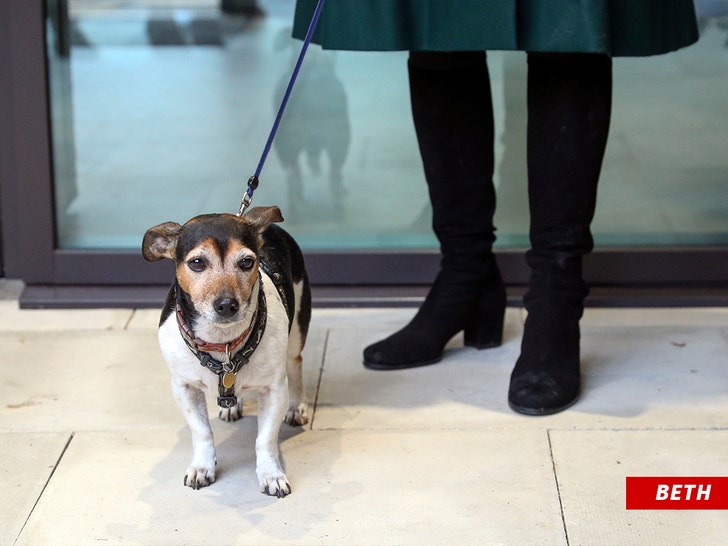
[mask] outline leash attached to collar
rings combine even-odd
[[[263,168],[266,159],[269,153],[276,133],[279,127],[283,113],[285,109],[305,55],[311,41],[321,13],[325,0],[319,0],[313,14],[307,33],[284,95],[272,128],[269,135],[254,175],[248,179],[246,192],[242,195],[241,204],[237,216],[241,217],[252,201],[252,197],[259,184],[259,177]]]
[[[179,292],[175,287],[176,309],[176,316],[179,329],[186,344],[199,361],[201,365],[207,368],[218,376],[218,405],[223,408],[231,408],[237,406],[237,398],[234,392],[234,384],[236,375],[242,367],[246,365],[261,341],[267,323],[267,311],[266,300],[262,283],[259,287],[258,304],[255,316],[249,328],[240,336],[231,342],[219,344],[208,343],[196,337],[185,317],[179,300],[181,296]],[[221,352],[226,353],[224,361],[217,360],[210,355],[208,351]],[[233,354],[236,347],[246,340],[241,350]]]

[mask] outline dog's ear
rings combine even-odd
[[[142,254],[145,260],[149,262],[155,262],[164,258],[168,258],[174,260],[176,247],[181,226],[175,222],[166,222],[157,226],[150,228],[145,234],[142,245]]]
[[[268,207],[255,207],[245,214],[244,219],[245,219],[258,228],[261,233],[267,228],[270,223],[277,222],[283,222],[284,219],[278,206],[270,206]]]

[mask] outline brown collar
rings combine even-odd
[[[213,343],[207,342],[197,337],[185,317],[181,306],[179,302],[176,303],[176,318],[179,329],[182,335],[191,347],[197,351],[208,352],[217,352],[231,354],[243,343],[250,333],[256,321],[257,310],[248,328],[238,337],[228,342],[220,343]]]

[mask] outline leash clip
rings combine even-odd
[[[242,198],[240,207],[238,212],[237,213],[237,217],[242,217],[250,204],[252,200],[251,196],[247,193],[244,193]]]
[[[253,175],[248,179],[246,192],[242,195],[241,204],[237,216],[242,217],[249,205],[251,204],[253,192],[258,188],[259,183],[259,179],[257,175]]]

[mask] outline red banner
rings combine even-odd
[[[728,510],[728,477],[626,477],[626,510]]]

